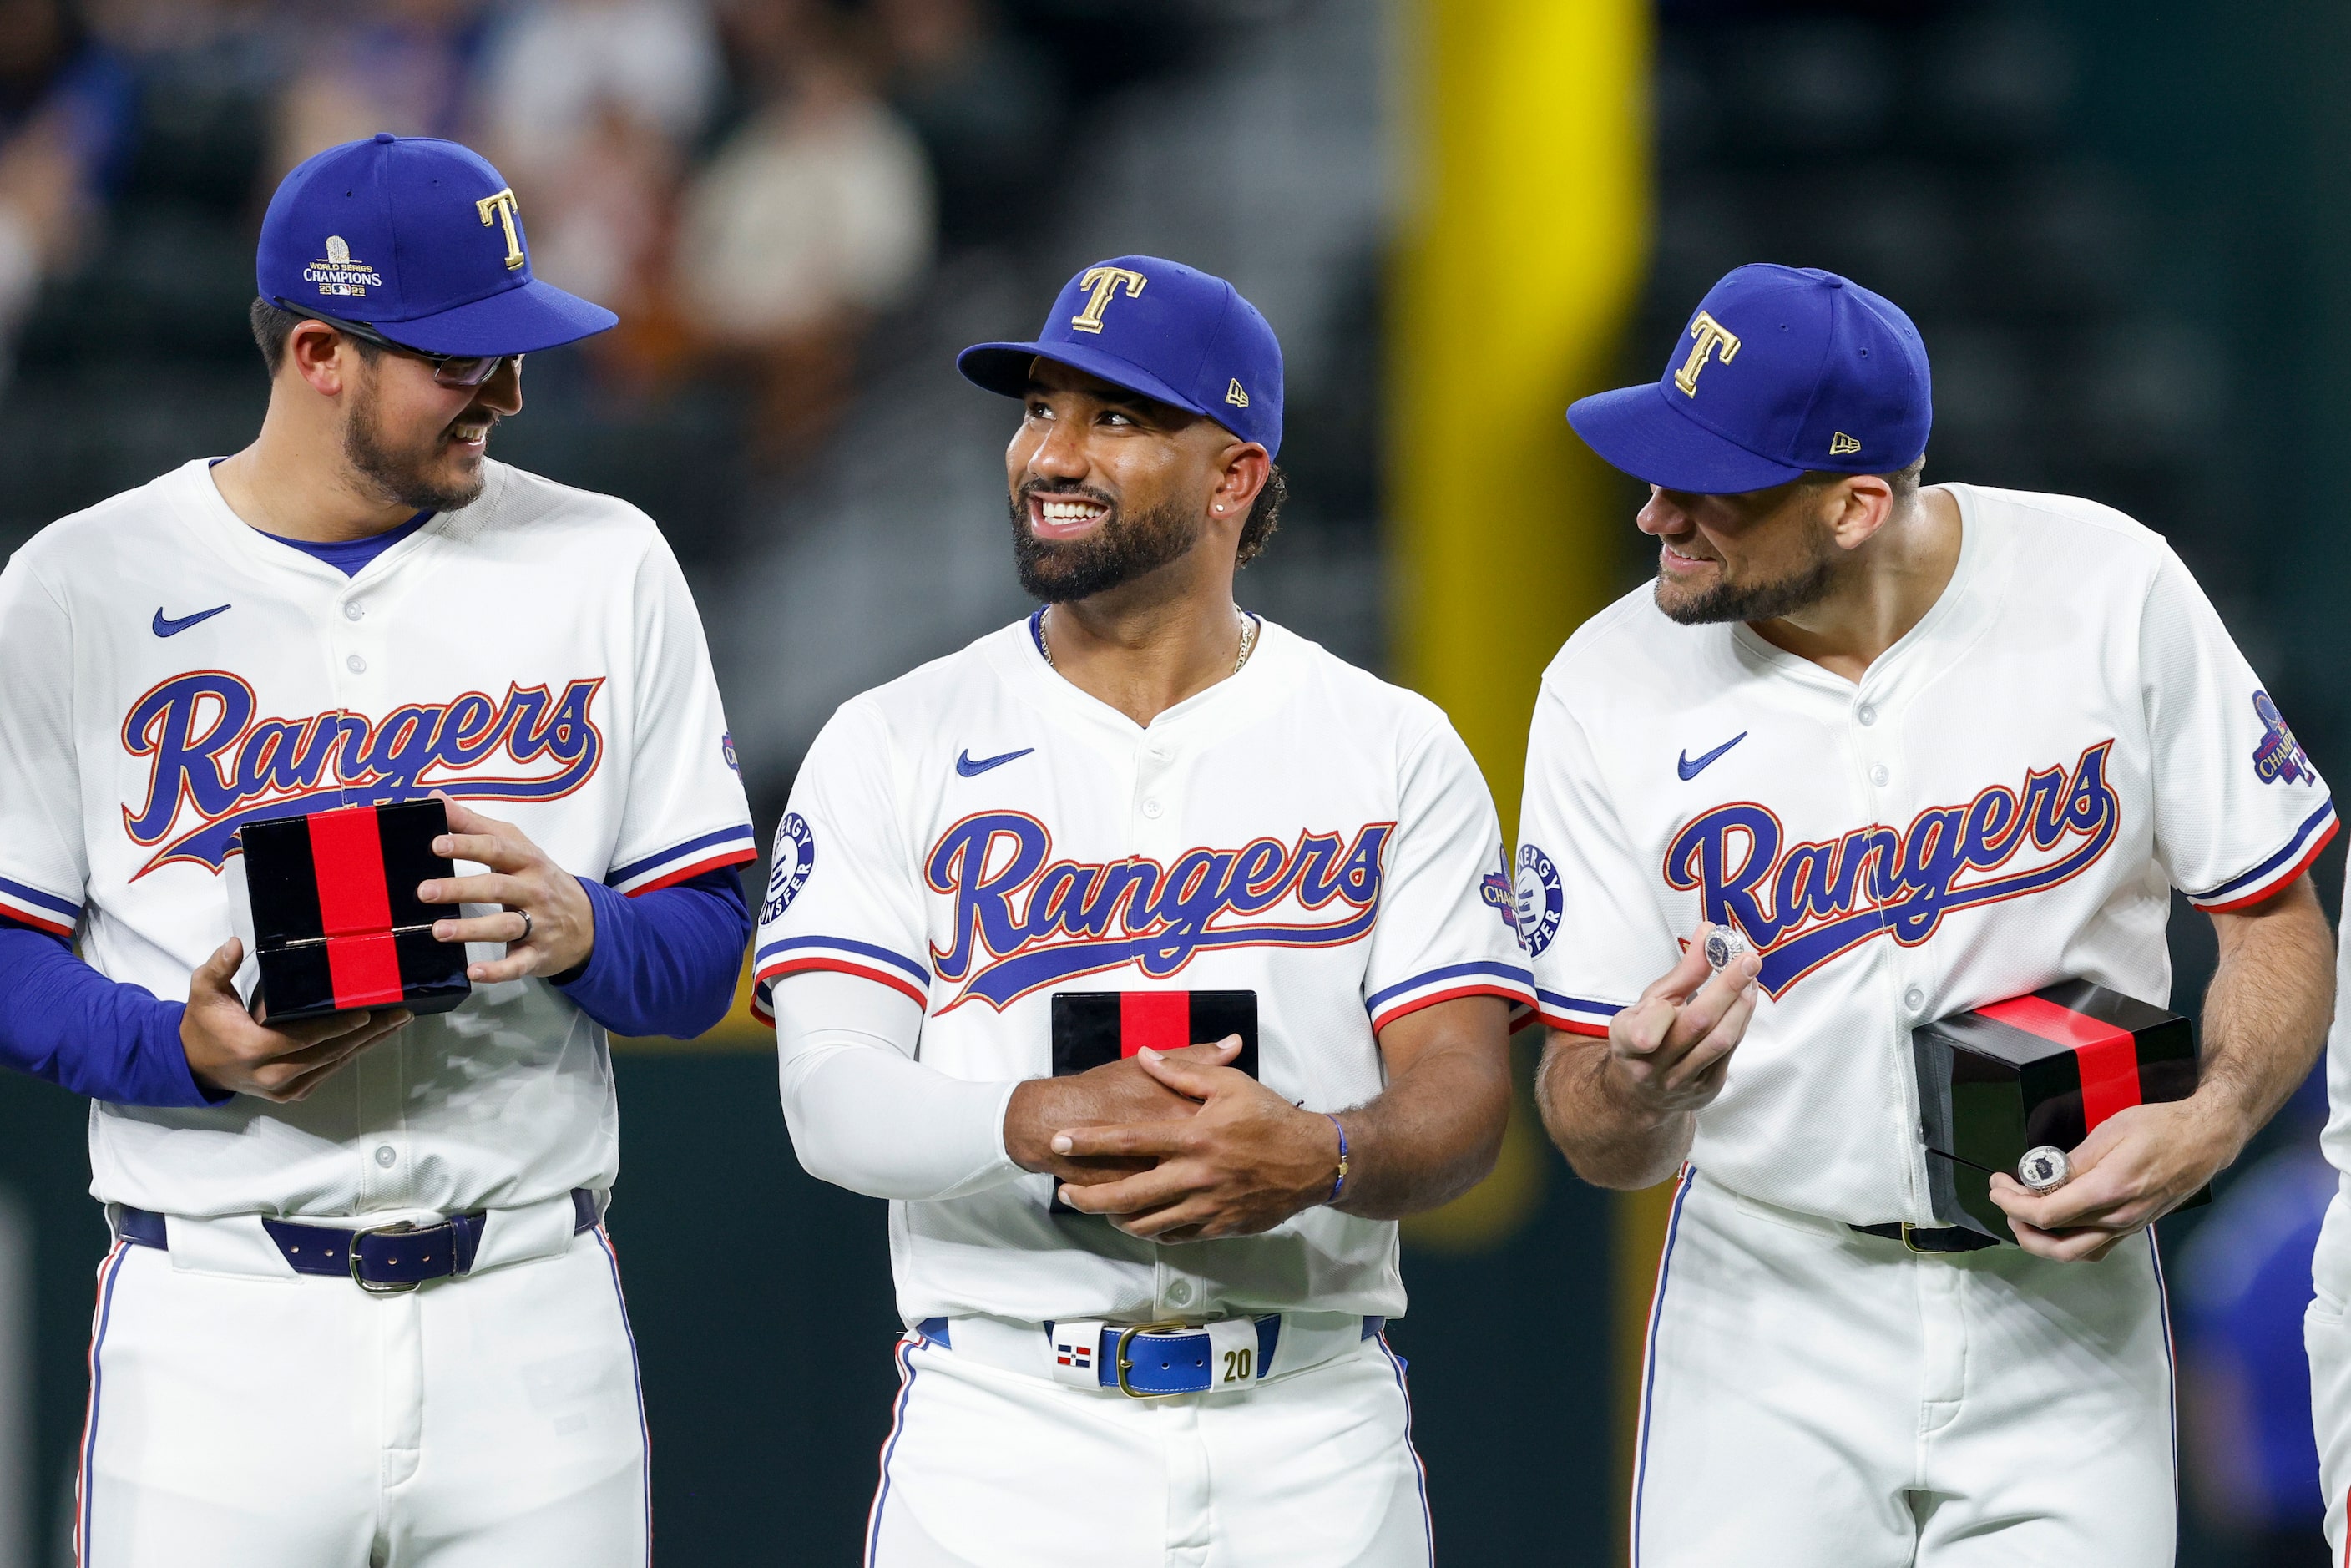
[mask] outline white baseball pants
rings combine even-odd
[[[2162,1568],[2174,1561],[2177,1504],[2172,1365],[2162,1285],[2152,1239],[2131,1238],[2098,1263],[2054,1264],[2009,1245],[1956,1256],[1912,1255],[1900,1241],[1861,1236],[1836,1222],[1762,1205],[1691,1171],[1677,1196],[1651,1316],[1633,1504],[1634,1568]]]
[[[2342,1563],[2351,1548],[2351,1530],[2346,1530],[2346,1494],[2351,1494],[2351,1323],[2346,1323],[2346,1309],[2351,1309],[2351,1203],[2339,1190],[2329,1205],[2313,1261],[2314,1297],[2305,1312],[2305,1345],[2311,1365],[2314,1421],[2320,1461],[2320,1483],[2325,1498],[2325,1528],[2334,1563]]]
[[[372,1295],[340,1278],[196,1271],[179,1252],[119,1242],[99,1270],[78,1530],[82,1568],[646,1568],[649,1551],[646,1454],[632,1346],[610,1243],[600,1226],[553,1255],[489,1269],[402,1294]]]
[[[896,1349],[903,1383],[869,1525],[865,1568],[1427,1568],[1433,1561],[1421,1467],[1413,1448],[1403,1364],[1378,1336],[1332,1360],[1238,1392],[1147,1399],[1075,1388],[987,1364],[909,1333]]]

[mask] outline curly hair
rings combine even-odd
[[[1238,536],[1236,566],[1245,566],[1259,555],[1278,528],[1280,512],[1289,495],[1286,476],[1278,464],[1270,464],[1266,482],[1254,501]]]

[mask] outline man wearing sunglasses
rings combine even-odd
[[[648,1550],[646,1467],[632,1349],[601,1218],[618,1167],[607,1033],[698,1035],[728,1007],[750,924],[736,868],[755,857],[748,815],[695,606],[659,530],[635,508],[487,460],[491,430],[520,412],[522,357],[611,328],[611,313],[534,278],[516,196],[488,162],[452,142],[383,135],[325,151],[287,175],[264,220],[251,323],[271,378],[259,436],[227,459],[199,459],[45,530],[0,575],[0,1059],[90,1095],[93,1183],[116,1239],[100,1270],[78,1521],[82,1563],[211,1568],[331,1563],[643,1564]],[[438,941],[465,944],[471,996],[455,1011],[414,1019],[395,1007],[275,1027],[242,1000],[226,868],[253,821],[442,795],[457,874],[422,883]]]

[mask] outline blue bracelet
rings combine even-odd
[[[1349,1174],[1349,1147],[1344,1128],[1336,1116],[1326,1113],[1326,1119],[1331,1120],[1337,1132],[1339,1145],[1337,1171],[1330,1196],[1325,1201],[1326,1205],[1335,1205],[1340,1199]]]

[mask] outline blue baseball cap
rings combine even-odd
[[[1566,412],[1571,425],[1610,465],[1660,487],[1701,494],[1741,493],[1784,484],[1809,471],[1887,474],[1906,467],[1924,453],[1932,418],[1930,371],[1920,335],[1906,313],[1883,297],[1824,270],[1752,263],[1734,269],[1716,284],[1693,314],[1657,382],[1585,396]]]
[[[265,214],[256,257],[256,292],[265,299],[372,327],[392,340],[426,352],[465,356],[522,353],[551,348],[611,329],[618,316],[533,277],[521,216],[510,185],[486,159],[452,141],[380,134],[332,147],[305,161],[282,180]]]
[[[1040,356],[1217,422],[1238,436],[1278,455],[1282,427],[1282,357],[1279,342],[1263,316],[1226,280],[1169,260],[1126,255],[1084,267],[1063,287],[1036,341],[981,343],[961,351],[956,365],[967,379],[989,391],[1018,398],[1027,392],[1031,360]]]

